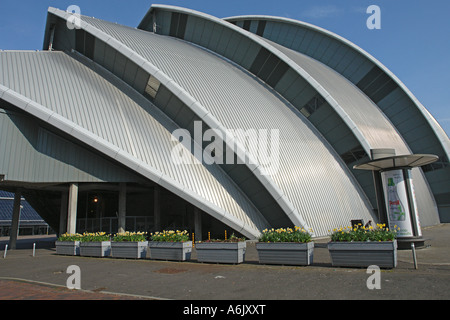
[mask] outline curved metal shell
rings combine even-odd
[[[275,42],[285,47],[307,55],[328,66],[344,76],[361,89],[379,106],[390,120],[396,125],[397,121],[389,110],[395,107],[388,102],[395,96],[400,96],[399,91],[403,92],[409,103],[406,107],[411,110],[411,116],[417,117],[417,113],[412,110],[417,109],[429,128],[434,133],[429,138],[433,139],[434,152],[449,159],[450,153],[450,142],[446,134],[434,118],[406,86],[402,83],[400,79],[378,60],[360,47],[346,39],[325,29],[297,20],[282,17],[249,15],[224,18],[224,20],[243,26],[245,20],[249,26],[249,32],[257,33],[256,27],[260,24],[264,24],[264,29],[259,31],[259,35],[267,39]],[[377,86],[373,82],[373,89],[378,89],[373,92],[363,85],[363,78],[369,75],[370,71],[385,75],[386,77],[379,77]],[[413,140],[406,139],[415,153],[416,143],[418,148],[423,147]],[[403,129],[399,128],[400,133]]]
[[[173,35],[206,47],[234,61],[264,81],[302,112],[330,143],[344,160],[359,150],[358,143],[369,157],[370,150],[378,148],[394,148],[398,154],[410,154],[414,146],[417,150],[417,144],[408,145],[405,139],[383,111],[373,102],[375,98],[366,91],[360,89],[337,71],[344,64],[339,60],[345,55],[338,52],[347,49],[328,47],[328,64],[335,67],[334,70],[308,55],[300,53],[266,39],[255,36],[252,32],[270,39],[275,39],[286,45],[300,42],[306,46],[316,48],[318,42],[324,41],[319,36],[313,44],[307,41],[314,37],[310,31],[309,36],[301,34],[294,36],[295,32],[287,28],[280,31],[281,26],[266,25],[262,28],[256,28],[266,21],[262,16],[257,22],[238,17],[226,19],[245,29],[239,28],[231,24],[224,24],[222,20],[201,13],[172,6],[153,5],[139,27],[147,30],[153,21],[162,26],[160,33],[172,33],[164,25],[177,18],[176,14],[187,15],[185,33]],[[437,223],[439,218],[434,198],[425,176],[420,169],[414,169],[413,174],[420,199],[419,203],[421,216],[424,226]],[[371,175],[355,173],[355,175],[374,205],[376,205]],[[308,109],[312,101],[316,101],[319,94],[325,102],[319,111]],[[218,36],[213,33],[212,28],[220,34],[220,42],[228,43],[227,48],[220,47],[214,39]],[[276,17],[270,20],[280,24]],[[246,56],[239,54],[240,50],[246,52]],[[253,56],[248,59],[249,52],[253,52]],[[442,154],[442,149],[437,149],[438,154]],[[390,92],[380,90],[385,94]],[[166,16],[169,11],[172,15]],[[289,37],[292,41],[285,40]]]
[[[394,129],[385,132],[367,127],[366,136],[372,140],[380,137],[380,143],[396,149],[397,154],[422,153],[431,153],[439,156],[439,163],[426,168],[426,173],[420,169],[413,169],[413,176],[420,191],[417,191],[420,216],[423,225],[431,225],[439,223],[439,217],[445,221],[450,218],[449,204],[450,186],[442,181],[450,179],[450,141],[447,135],[430,113],[400,80],[391,71],[375,58],[357,45],[327,30],[304,22],[282,17],[264,16],[251,16],[226,17],[225,20],[260,36],[284,49],[283,52],[294,50],[289,56],[306,56],[316,63],[322,64],[333,70],[344,78],[372,102],[376,107],[391,124]],[[392,140],[388,138],[394,130],[403,141],[409,151],[404,150],[401,143],[393,143],[396,139]],[[342,89],[335,96],[348,91]],[[344,85],[346,81],[338,81],[337,84]],[[308,63],[298,65],[309,67]],[[321,80],[321,84],[327,83]],[[361,124],[360,129],[365,127]],[[367,116],[367,120],[372,118]]]
[[[267,17],[237,17],[226,19],[238,25],[191,10],[171,6],[153,5],[137,29],[83,16],[78,30],[69,30],[65,24],[72,14],[49,7],[44,46],[67,52],[0,52],[0,99],[11,104],[100,154],[119,163],[133,172],[162,186],[248,237],[256,238],[262,229],[272,226],[300,225],[314,230],[314,236],[323,236],[336,227],[348,225],[351,219],[375,220],[367,174],[355,175],[345,158],[345,154],[360,148],[367,157],[373,148],[395,148],[398,154],[410,154],[419,144],[410,144],[389,113],[386,100],[377,101],[366,86],[356,87],[366,76],[341,65],[341,60],[323,55],[320,59],[309,51],[297,50],[295,36],[290,42],[274,31],[287,22]],[[206,129],[213,129],[224,137],[222,151],[231,152],[234,163],[210,163],[199,157],[209,144],[202,139]],[[175,133],[178,128],[195,135],[184,148],[191,164],[176,164],[171,157],[174,146],[180,146]],[[415,170],[416,191],[424,208],[434,207],[434,200],[422,171]],[[436,139],[441,141],[441,150],[448,154],[448,143],[429,119]],[[372,59],[367,63],[358,56],[361,68],[367,72],[373,65],[388,73]],[[343,50],[339,56],[356,49],[346,42],[337,51]],[[425,213],[425,225],[434,223],[437,215]],[[269,137],[275,137],[275,145],[259,145]],[[263,140],[249,140],[249,132],[255,133]],[[275,24],[270,27],[259,28],[259,21]],[[200,122],[202,126],[200,135],[196,137],[196,126]],[[326,34],[311,27],[311,35]],[[426,110],[418,105],[421,114],[426,116]],[[293,30],[301,25],[289,22]],[[316,110],[309,110],[311,103],[316,103]]]
[[[247,236],[256,237],[261,229],[269,226],[267,222],[229,178],[216,165],[202,166],[191,154],[191,161],[196,164],[177,164],[172,161],[171,154],[174,144],[171,133],[179,128],[152,104],[135,92],[124,93],[126,88],[105,71],[94,71],[62,52],[0,52],[0,65],[4,66],[0,79],[1,99],[19,108],[91,147],[106,156],[115,160],[143,176],[161,185]],[[43,181],[50,179],[43,177]]]
[[[112,37],[121,44],[121,48],[128,48],[158,69],[154,76],[165,75],[180,88],[184,96],[190,95],[217,123],[216,128],[223,130],[233,129],[254,130],[280,130],[279,165],[275,173],[270,176],[264,176],[265,186],[279,191],[276,200],[284,199],[285,215],[289,216],[292,223],[312,228],[316,235],[325,235],[333,226],[346,224],[357,215],[366,220],[373,220],[371,207],[355,180],[330,146],[312,126],[289,103],[237,65],[199,47],[173,38],[158,35],[84,16],[83,22]],[[237,135],[233,137],[243,146],[247,142]],[[253,198],[253,202],[266,201],[262,198],[257,199]],[[262,163],[267,159],[258,159],[258,155],[252,155]],[[241,184],[241,188],[252,189]],[[247,151],[255,150],[248,146]]]

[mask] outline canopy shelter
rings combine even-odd
[[[394,156],[373,160],[368,161],[361,164],[356,165],[352,168],[356,169],[378,171],[389,170],[399,168],[410,168],[423,166],[434,162],[438,160],[438,156],[429,154],[414,154],[410,155],[404,155]]]
[[[438,160],[438,156],[429,154],[412,154],[406,155],[391,156],[376,158],[354,166],[353,169],[368,170],[374,171],[374,178],[379,197],[380,208],[384,202],[385,208],[385,218],[388,223],[390,229],[398,229],[397,233],[397,237],[399,248],[406,248],[415,243],[419,246],[423,246],[425,241],[422,237],[417,201],[414,190],[411,169],[415,167],[420,167],[434,162]]]

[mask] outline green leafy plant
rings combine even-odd
[[[241,242],[246,240],[246,238],[244,237],[239,237],[232,233],[230,237],[225,239],[210,239],[202,241],[200,242]]]
[[[334,229],[331,235],[331,241],[336,242],[366,241],[392,241],[394,240],[399,229],[396,225],[393,230],[388,229],[385,224],[377,224],[377,227],[375,228],[371,226],[367,227],[361,225],[363,224],[357,224],[359,225],[335,229]]]
[[[106,232],[98,232],[94,233],[83,233],[83,234],[80,239],[81,242],[95,242],[106,241],[110,241],[111,236],[110,235],[105,233]]]
[[[150,233],[150,240],[152,241],[167,242],[184,242],[189,241],[189,235],[187,231],[186,230],[182,231],[178,230],[174,231],[175,230],[165,230],[161,232]]]
[[[69,242],[76,241],[80,241],[82,235],[77,233],[73,234],[68,233],[64,233],[58,237],[57,241],[65,241]]]
[[[143,242],[147,240],[146,234],[148,233],[144,232],[131,232],[127,231],[122,233],[118,233],[113,236],[112,241],[117,242]]]
[[[293,228],[288,228],[268,229],[264,229],[259,239],[260,242],[285,242],[306,243],[312,241],[312,235],[304,229],[296,226]]]

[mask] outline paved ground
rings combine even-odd
[[[437,299],[450,299],[450,223],[423,229],[428,247],[417,250],[418,270],[414,269],[411,250],[402,250],[398,252],[398,268],[381,271],[381,289],[368,290],[366,282],[369,276],[363,268],[332,268],[325,240],[317,242],[314,253],[314,265],[304,267],[258,265],[254,244],[248,243],[245,263],[237,265],[206,264],[195,262],[195,251],[191,262],[172,262],[164,261],[60,256],[55,254],[52,237],[35,238],[19,237],[18,250],[8,250],[5,259],[3,257],[6,238],[0,238],[0,300],[38,299],[43,300],[96,300],[141,300],[145,299],[208,300],[263,300],[380,299],[384,300]],[[81,290],[70,290],[65,287],[69,275],[66,268],[71,265],[78,265],[81,271]],[[32,256],[32,242],[37,243],[35,257]]]

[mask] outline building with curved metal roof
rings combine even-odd
[[[22,198],[20,213],[20,226],[18,232],[19,235],[24,235],[47,234],[52,233],[52,230],[49,230],[49,226],[38,214],[24,198]],[[0,237],[8,236],[12,222],[12,218],[14,195],[8,192],[2,191],[0,189]]]
[[[155,230],[172,227],[190,229],[198,234],[229,228],[249,238],[256,238],[264,228],[296,225],[312,229],[315,236],[326,236],[330,229],[347,225],[354,219],[383,221],[383,210],[372,172],[354,170],[353,165],[372,158],[379,148],[400,154],[431,153],[439,156],[439,163],[412,170],[421,225],[431,225],[450,220],[449,198],[450,192],[449,139],[431,115],[389,70],[357,46],[323,29],[294,20],[263,16],[246,16],[221,19],[188,9],[153,4],[137,29],[85,16],[77,17],[64,11],[49,7],[43,51],[35,52],[0,51],[0,151],[0,188],[12,191],[18,188],[55,230],[66,231],[134,229]],[[183,161],[174,160],[174,150],[183,156]]]

